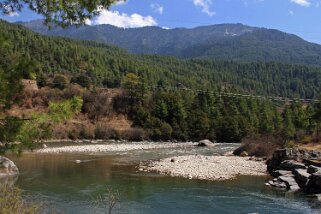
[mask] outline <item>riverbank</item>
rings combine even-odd
[[[158,161],[152,161],[147,165],[143,165],[143,164],[139,167],[139,171],[152,171],[176,177],[182,177],[191,179],[210,180],[227,180],[232,179],[239,175],[245,175],[262,176],[266,175],[266,165],[264,161],[255,161],[251,160],[247,157],[223,156],[214,156],[192,155],[186,156],[180,156],[169,158],[162,159]]]
[[[36,153],[49,153],[53,154],[64,153],[99,153],[118,152],[122,152],[140,150],[163,149],[169,149],[173,148],[182,149],[196,146],[197,144],[189,142],[190,143],[169,143],[161,142],[157,143],[135,142],[128,142],[126,143],[115,143],[101,144],[79,145],[74,145],[55,147],[42,148],[42,149],[35,150]]]

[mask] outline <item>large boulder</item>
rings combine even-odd
[[[271,174],[274,170],[278,170],[282,161],[284,161],[287,157],[287,150],[285,149],[277,149],[273,154],[272,158],[267,161],[267,169]]]
[[[307,172],[311,174],[315,173],[319,171],[321,171],[321,168],[319,167],[315,167],[317,166],[310,165],[308,168]]]
[[[310,193],[318,194],[321,193],[321,171],[318,171],[312,174],[311,175],[309,179],[309,181],[307,185],[307,192]]]
[[[271,173],[273,177],[285,176],[289,176],[293,174],[292,171],[282,170],[276,170]]]
[[[213,142],[207,139],[206,139],[199,141],[197,146],[202,147],[213,146],[214,145]]]
[[[294,175],[297,182],[301,188],[305,189],[307,186],[309,179],[309,177],[312,175],[308,173],[306,169],[295,169],[293,172]]]
[[[279,178],[278,176],[278,181],[283,182],[287,185],[287,189],[291,191],[296,191],[300,190],[300,188],[295,179],[294,176],[280,176]]]
[[[303,159],[303,161],[306,165],[311,166],[321,167],[321,161],[320,160],[308,159]]]
[[[19,171],[17,167],[12,161],[5,157],[1,156],[0,157],[0,177],[17,176],[19,173]]]
[[[306,166],[302,163],[292,160],[286,160],[282,162],[281,161],[280,167],[281,169],[286,170],[292,171],[296,169],[306,169]]]

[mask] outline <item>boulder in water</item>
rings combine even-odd
[[[306,169],[306,166],[302,163],[296,162],[298,161],[290,160],[286,160],[282,162],[280,166],[281,166],[282,169],[287,170],[303,169]]]
[[[313,193],[320,194],[321,192],[321,171],[318,171],[314,173],[310,176],[309,181],[307,187],[307,192],[309,193]]]
[[[0,177],[15,176],[17,176],[19,173],[19,171],[16,165],[9,159],[5,157],[1,156],[0,157]]]
[[[204,140],[199,141],[197,146],[202,147],[212,146],[213,144],[213,142],[209,141],[211,140],[206,139]]]

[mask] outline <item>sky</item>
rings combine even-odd
[[[100,15],[92,20],[88,20],[87,24],[95,25],[100,24],[110,24],[124,28],[150,26],[157,26],[170,29],[180,27],[190,28],[207,25],[227,23],[241,23],[246,25],[276,29],[295,34],[303,38],[308,41],[321,44],[321,0],[128,0],[125,2],[121,2],[111,7],[109,11],[103,10]],[[42,18],[42,17],[24,8],[20,13],[14,13],[9,16],[0,15],[1,18],[11,22],[22,21],[28,21]]]

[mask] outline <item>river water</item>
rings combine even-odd
[[[299,195],[277,190],[263,186],[268,177],[242,176],[233,180],[216,182],[193,180],[163,176],[152,173],[137,172],[137,166],[139,162],[176,155],[189,154],[198,154],[209,155],[226,153],[225,152],[236,146],[231,144],[221,144],[215,147],[208,148],[170,149],[162,149],[150,151],[136,151],[105,154],[44,154],[24,153],[21,158],[11,157],[16,163],[20,171],[20,175],[16,184],[39,201],[43,202],[44,205],[63,213],[77,214],[88,213],[105,213],[107,205],[94,203],[99,196],[106,196],[106,190],[111,188],[115,192],[119,192],[120,198],[112,213],[145,213],[165,214],[229,213],[258,213],[263,214],[300,213],[321,213],[315,206],[315,202]],[[76,163],[76,160],[82,160],[82,163]]]

